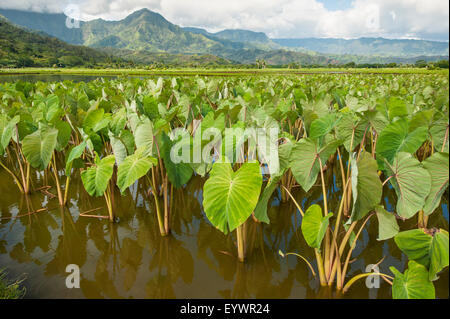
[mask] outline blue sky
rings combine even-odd
[[[181,26],[201,27],[213,32],[225,29],[245,29],[264,32],[271,37],[296,38],[310,37],[347,38],[372,37],[422,39],[449,41],[449,5],[447,0],[251,0],[13,0],[0,0],[0,8],[10,8],[35,11],[63,12],[69,4],[78,8],[80,20],[88,20],[99,18],[110,20],[120,20],[136,10],[147,8],[161,14],[171,22]]]
[[[318,0],[318,2],[323,3],[326,9],[333,11],[340,10],[345,10],[351,8],[351,5],[354,0]]]

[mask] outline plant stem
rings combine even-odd
[[[302,259],[308,266],[312,273],[314,277],[316,277],[316,273],[315,273],[314,269],[310,263],[306,258],[299,254],[295,253],[286,253],[281,255],[283,256],[283,257],[291,255],[296,256]]]
[[[329,226],[326,231],[325,238],[325,243],[324,262],[325,274],[326,278],[328,278],[330,273],[330,247]],[[320,167],[320,172],[322,187],[323,196],[324,204],[324,216],[328,216],[327,195],[324,178],[323,171],[323,166],[321,161],[320,156],[318,156]]]
[[[59,181],[58,172],[56,166],[55,153],[53,152],[51,164],[53,169],[52,168],[54,175],[55,181],[58,195],[59,203],[62,206],[64,206],[64,198],[63,198],[61,190]]]
[[[69,187],[70,183],[70,176],[67,176],[66,179],[65,189],[64,196],[64,201],[63,205],[66,205],[67,204],[68,194]]]
[[[155,202],[157,218],[161,236],[167,236],[167,234],[164,227],[163,217],[161,213],[159,204],[159,200],[155,187],[153,186],[155,186],[148,178],[149,183],[151,184],[152,192]],[[152,171],[152,178],[154,181],[153,169]]]
[[[245,261],[245,257],[244,238],[243,225],[241,225],[236,228],[237,236],[237,244],[238,254],[238,258],[240,262],[244,262]]]
[[[338,266],[340,267],[340,256],[342,256],[346,245],[349,239],[351,234],[357,223],[358,222],[353,222],[350,226],[341,242],[339,246],[338,255],[338,257],[337,255],[335,261],[333,264],[331,272],[329,279],[329,284],[331,284],[334,280]]]
[[[320,282],[321,286],[326,286],[327,284],[323,266],[323,262],[322,257],[318,249],[316,248],[313,250],[315,251],[316,259],[318,267]]]
[[[352,285],[355,282],[360,279],[371,276],[380,276],[393,280],[394,278],[390,276],[386,275],[382,273],[376,273],[368,272],[370,273],[365,273],[357,275],[350,279],[343,289],[343,293],[346,293]]]
[[[368,221],[373,215],[372,212],[365,220],[361,226],[353,241],[351,246],[347,254],[347,256],[342,273],[342,281],[337,283],[338,287],[338,289],[341,289],[344,283],[346,273],[350,259],[352,253],[356,245],[356,243],[361,233]]]
[[[31,163],[27,162],[26,173],[26,182],[24,186],[24,191],[27,195],[30,191],[30,186],[29,188],[30,178],[30,164]]]
[[[169,234],[170,230],[169,223],[169,216],[168,197],[168,178],[167,173],[164,178],[163,188],[164,204],[164,221],[165,233],[168,234]]]
[[[420,210],[418,216],[418,228],[426,228],[427,226],[428,218],[429,217],[425,215],[423,210]]]
[[[114,216],[112,206],[111,198],[111,194],[110,185],[108,184],[106,191],[104,194],[104,195],[106,202],[108,210],[110,222],[114,222]]]

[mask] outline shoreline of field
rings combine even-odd
[[[292,75],[337,74],[344,75],[348,74],[387,75],[418,74],[450,74],[448,69],[431,70],[420,68],[408,68],[358,69],[328,68],[281,69],[160,69],[152,70],[130,69],[97,69],[75,68],[31,68],[13,69],[9,68],[7,69],[0,69],[0,76],[5,75],[81,75],[104,76],[193,76],[197,75],[202,76],[210,76],[263,75]]]

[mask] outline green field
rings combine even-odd
[[[261,69],[237,69],[229,68],[199,69],[191,68],[169,69],[141,70],[143,69],[105,69],[63,68],[59,69],[51,68],[21,68],[7,69],[0,69],[0,74],[56,74],[79,75],[143,75],[164,75],[177,76],[186,75],[199,75],[203,76],[212,75],[220,76],[235,75],[278,75],[301,74],[332,73],[367,74],[449,74],[449,69],[435,70],[429,70],[422,68],[386,68],[382,69],[364,68],[359,69],[351,68],[312,68],[290,69],[277,69],[273,68]]]

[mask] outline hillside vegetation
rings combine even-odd
[[[85,66],[106,65],[113,62],[120,62],[120,59],[112,57],[105,53],[87,47],[71,45],[55,38],[42,35],[19,28],[13,25],[3,18],[0,18],[0,66],[14,67],[49,66]]]

